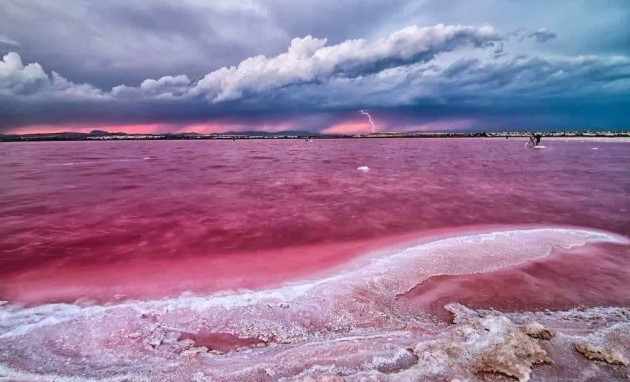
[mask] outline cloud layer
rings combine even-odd
[[[44,2],[7,0],[0,5],[0,22],[8,14],[27,25],[37,22],[48,32],[44,38],[82,43],[66,34],[79,27],[92,45],[81,50],[66,49],[54,59],[19,25],[9,19],[0,29],[0,132],[38,128],[86,129],[92,127],[141,125],[160,130],[214,131],[231,129],[286,128],[319,131],[343,128],[355,130],[366,123],[357,110],[369,108],[384,130],[438,129],[609,128],[628,128],[630,104],[630,60],[621,47],[626,43],[606,28],[618,22],[610,15],[630,15],[620,2],[610,0],[591,12],[587,21],[594,31],[602,30],[597,50],[576,52],[572,41],[583,37],[572,26],[559,23],[542,14],[535,19],[548,22],[537,26],[524,16],[522,24],[505,25],[505,16],[490,7],[480,9],[487,19],[496,20],[500,28],[482,23],[469,24],[399,25],[409,19],[421,21],[428,15],[439,21],[455,18],[475,20],[457,0],[447,7],[433,0],[401,2],[397,8],[379,0],[336,2],[323,0],[315,5],[306,0],[300,7],[251,0],[212,4],[190,0],[177,5],[167,0],[152,2],[86,2],[79,6],[72,0],[66,0],[68,7],[49,8]],[[585,3],[581,9],[562,3],[565,14],[579,14],[590,9]],[[342,16],[355,18],[356,28],[347,28],[336,19]],[[515,10],[536,12],[534,5],[513,5]],[[117,28],[129,32],[127,40],[114,38]],[[316,19],[307,14],[316,8],[325,14]],[[40,21],[38,12],[48,12],[51,17]],[[357,31],[370,36],[360,38],[351,34]],[[208,57],[208,49],[219,59]],[[252,33],[237,32],[246,27]],[[202,20],[210,20],[211,29]],[[583,39],[582,47],[591,46]]]
[[[98,97],[104,96],[102,92],[89,84],[76,84],[69,81],[54,71],[48,76],[39,63],[31,63],[24,65],[19,54],[13,52],[9,52],[4,56],[0,62],[0,95],[17,98],[26,97],[51,97],[54,99],[80,99]]]
[[[442,52],[450,51],[463,45],[483,46],[501,39],[500,35],[491,27],[451,26],[439,25],[422,28],[411,26],[395,32],[386,37],[370,42],[362,39],[348,40],[336,45],[326,46],[327,40],[310,37],[293,39],[287,52],[272,58],[261,56],[251,57],[241,62],[238,66],[224,67],[206,75],[192,88],[192,94],[205,94],[208,99],[215,102],[241,98],[244,92],[258,93],[291,85],[315,82],[324,83],[335,77],[355,78],[376,73],[386,69],[429,60]]]

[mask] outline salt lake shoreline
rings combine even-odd
[[[409,138],[427,139],[446,138],[450,139],[459,138],[475,138],[528,139],[531,133],[527,132],[402,132],[379,132],[375,133],[346,135],[342,134],[323,134],[304,131],[284,131],[272,133],[260,131],[216,133],[206,134],[194,133],[131,134],[120,132],[113,133],[97,130],[87,133],[65,132],[47,133],[21,134],[0,134],[0,142],[65,141],[101,141],[134,140],[229,140],[252,139],[324,140],[337,139],[376,139]],[[552,139],[579,139],[598,140],[603,139],[617,141],[630,141],[630,131],[604,131],[600,132],[582,131],[559,131],[555,132],[540,132],[545,140]]]

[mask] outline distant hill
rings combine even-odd
[[[88,134],[91,136],[106,136],[110,134],[109,132],[102,130],[93,130]]]

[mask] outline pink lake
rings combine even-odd
[[[50,331],[77,331],[92,336],[105,349],[118,349],[127,361],[107,363],[100,353],[88,357],[97,377],[111,376],[110,369],[145,375],[152,366],[124,341],[100,338],[98,332],[144,328],[130,311],[169,312],[160,319],[179,329],[178,336],[222,351],[265,344],[268,353],[257,354],[259,362],[277,362],[267,330],[277,337],[295,338],[268,325],[299,328],[307,340],[340,333],[387,333],[403,346],[404,340],[393,333],[402,330],[415,335],[450,319],[443,306],[456,301],[473,308],[520,312],[596,307],[630,307],[630,159],[630,141],[546,139],[544,151],[528,149],[517,139],[344,139],[328,140],[151,141],[8,143],[0,145],[0,298],[11,306],[0,323],[0,341],[16,352],[4,360],[11,370],[30,370],[33,366],[10,334],[26,332],[20,346],[33,350],[56,337],[43,326],[29,331],[37,317],[79,314],[87,321],[107,315],[99,329],[80,327],[76,317]],[[227,370],[244,361],[236,356],[228,364],[216,359],[207,361],[217,369],[216,380],[239,380]],[[65,377],[82,374],[78,355],[60,352],[77,368],[60,367]],[[408,326],[390,318],[395,309],[397,317],[427,317],[426,325]],[[277,375],[292,376],[311,364],[303,361]],[[329,322],[340,318],[340,305],[349,319],[340,330]],[[195,369],[189,366],[176,367],[179,376],[191,377]],[[275,375],[251,374],[245,380],[276,380]],[[192,305],[212,314],[197,320]],[[46,366],[49,373],[60,368],[53,359]],[[240,320],[267,321],[265,328]],[[261,302],[275,308],[266,313]]]
[[[630,235],[630,143],[549,140],[548,149],[537,151],[523,148],[523,141],[496,139],[375,139],[369,140],[318,140],[308,143],[300,140],[64,142],[3,144],[0,159],[0,214],[3,220],[0,229],[0,298],[27,302],[70,301],[83,297],[110,299],[115,295],[173,295],[188,290],[203,291],[264,286],[338,265],[371,247],[422,236],[432,230],[449,230],[482,225],[553,225],[587,227]],[[356,171],[358,166],[369,166],[369,172]]]

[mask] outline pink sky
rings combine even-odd
[[[8,134],[26,134],[43,133],[66,132],[73,132],[88,133],[94,130],[102,130],[110,132],[123,132],[133,134],[151,134],[172,132],[177,133],[188,132],[207,133],[205,134],[232,131],[260,130],[272,132],[276,131],[291,130],[296,128],[295,124],[291,122],[268,123],[258,124],[248,124],[211,121],[186,125],[162,124],[133,124],[111,125],[93,125],[95,124],[83,125],[78,124],[70,125],[34,125],[14,128],[7,131]]]
[[[448,131],[461,130],[469,128],[474,124],[474,120],[468,119],[457,119],[436,121],[419,124],[406,124],[395,121],[389,121],[382,119],[378,120],[375,116],[374,119],[376,132],[385,132],[396,131],[400,132],[423,131]],[[371,133],[371,126],[368,120],[352,118],[352,119],[334,124],[322,130],[322,133],[335,134],[364,134]]]
[[[123,132],[133,134],[147,134],[195,132],[203,134],[218,133],[232,131],[261,131],[276,132],[290,130],[304,130],[299,120],[273,121],[262,121],[262,123],[247,123],[225,120],[217,120],[180,125],[166,123],[130,124],[110,125],[106,124],[38,125],[18,127],[8,130],[7,134],[22,134],[68,132],[75,132],[88,133],[93,130],[102,130],[110,132]],[[410,121],[400,121],[395,117],[389,116],[389,118],[376,115],[374,119],[377,132],[385,132],[396,131],[400,132],[421,131],[445,131],[462,130],[472,127],[475,121],[470,119],[452,119],[415,124]],[[328,126],[322,126],[321,133],[330,134],[364,134],[371,133],[371,125],[366,119],[356,115]]]
[[[322,133],[331,134],[358,134],[371,133],[371,125],[367,122],[348,121],[336,124],[328,127],[321,131]]]

